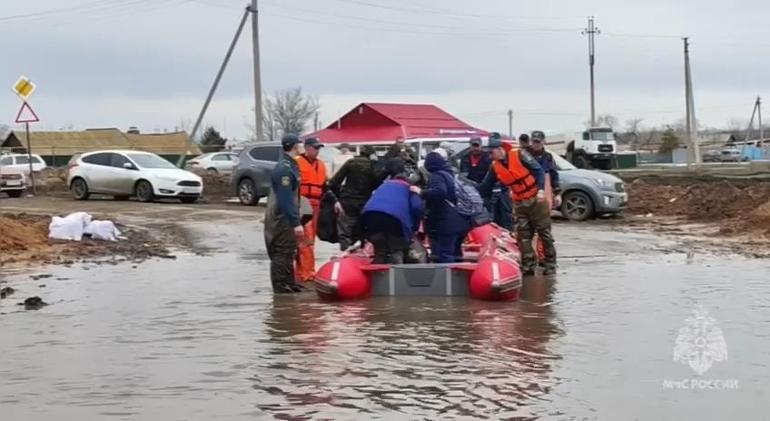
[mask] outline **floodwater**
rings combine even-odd
[[[556,229],[561,268],[556,280],[533,278],[525,281],[522,302],[490,303],[459,299],[376,298],[352,303],[319,303],[314,295],[272,296],[267,277],[268,265],[257,223],[236,223],[205,234],[206,242],[222,252],[208,256],[181,255],[177,261],[46,269],[34,273],[51,273],[54,277],[35,281],[27,274],[5,275],[5,280],[19,292],[0,302],[0,380],[1,419],[70,420],[362,419],[764,419],[770,373],[770,262],[731,256],[686,253],[670,241],[649,235],[618,233],[598,225],[559,225]],[[694,310],[706,310],[718,329],[708,327],[708,335],[679,336],[682,349],[702,338],[717,360],[704,371],[692,354],[674,361],[676,342],[681,328],[693,327]],[[51,305],[38,311],[25,311],[14,304],[30,295],[39,295]]]

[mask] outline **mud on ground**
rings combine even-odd
[[[141,227],[125,225],[105,215],[95,215],[95,219],[112,219],[116,223],[126,239],[114,242],[95,240],[85,237],[80,242],[72,241],[53,240],[48,238],[48,227],[51,220],[51,216],[35,215],[20,213],[6,213],[0,215],[0,266],[26,264],[44,265],[49,264],[71,264],[78,262],[116,263],[126,261],[138,262],[151,258],[174,258],[171,248],[175,248],[193,250],[192,243],[185,230],[174,224],[152,225]]]
[[[747,179],[689,179],[639,178],[628,184],[629,206],[621,223],[628,226],[645,227],[652,230],[682,236],[701,236],[699,243],[723,246],[734,252],[755,256],[770,256],[770,182]]]

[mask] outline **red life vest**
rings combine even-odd
[[[529,170],[521,162],[518,149],[511,149],[506,152],[508,165],[506,166],[500,161],[493,161],[492,168],[499,182],[507,186],[511,189],[511,194],[514,201],[522,201],[530,199],[536,196],[538,191],[536,180]]]
[[[327,176],[324,162],[317,158],[312,161],[304,155],[297,156],[296,160],[298,164],[300,172],[300,195],[309,199],[320,200],[323,194]]]

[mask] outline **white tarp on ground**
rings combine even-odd
[[[112,221],[106,221],[92,220],[92,216],[85,212],[78,212],[62,217],[54,216],[49,226],[49,238],[53,239],[81,241],[84,235],[88,235],[95,239],[109,241],[116,241],[121,238],[121,233]]]

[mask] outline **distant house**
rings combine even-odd
[[[174,162],[186,147],[187,137],[187,132],[180,132],[157,134],[139,134],[133,130],[129,133],[125,133],[116,128],[90,129],[82,131],[36,131],[30,133],[30,146],[33,153],[41,155],[50,166],[64,166],[74,154],[110,149],[138,150],[156,153]],[[26,133],[22,131],[12,131],[0,145],[0,150],[9,151],[15,153],[27,153],[27,147]],[[194,142],[186,152],[186,156],[196,156],[202,152]]]
[[[155,153],[162,156],[178,156],[186,147],[188,135],[185,131],[154,134],[139,134],[129,133],[125,134],[129,143],[128,149],[135,149]],[[191,143],[189,149],[186,150],[186,155],[198,156],[202,153],[197,143]]]

